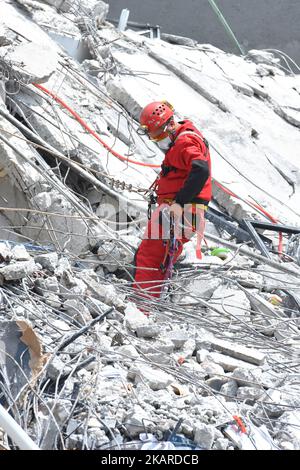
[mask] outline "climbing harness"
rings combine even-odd
[[[164,284],[161,291],[161,297],[164,296],[168,289],[167,282],[171,277],[174,264],[174,257],[178,250],[180,245],[180,241],[176,238],[175,227],[175,220],[174,215],[166,206],[161,212],[163,220],[163,224],[168,224],[170,230],[169,239],[165,240],[164,243],[166,248],[164,258],[160,266],[160,270],[164,275]]]

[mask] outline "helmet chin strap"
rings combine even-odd
[[[165,132],[167,132],[170,138],[173,139],[175,136],[176,131],[178,126],[173,117],[172,117],[166,125],[164,129]]]

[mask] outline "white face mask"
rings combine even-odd
[[[172,143],[172,141],[168,135],[167,137],[157,142],[157,144],[162,151],[168,151]]]

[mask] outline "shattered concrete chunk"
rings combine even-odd
[[[138,435],[148,429],[149,425],[153,422],[150,415],[139,405],[134,405],[133,409],[128,412],[125,417],[123,423],[128,433],[128,435],[134,437]]]
[[[40,83],[47,82],[51,75],[56,71],[58,64],[58,58],[55,49],[52,50],[43,44],[37,44],[33,42],[19,44],[10,52],[5,55],[5,59],[11,63],[16,73],[20,74],[27,83]],[[0,51],[0,57],[1,55],[1,49]]]
[[[195,40],[181,36],[174,35],[172,34],[162,33],[161,38],[166,41],[172,44],[176,44],[191,47],[195,47],[197,43]]]
[[[160,328],[158,325],[150,324],[149,325],[145,325],[139,326],[136,328],[136,333],[138,337],[149,338],[153,338],[157,337],[160,333]]]
[[[195,443],[199,445],[202,449],[206,450],[210,450],[212,448],[215,436],[215,434],[213,426],[211,426],[201,423],[197,423],[194,427],[194,439]]]
[[[28,261],[12,263],[10,265],[0,268],[0,276],[5,280],[17,280],[22,279],[33,274],[39,270],[41,267],[32,260]]]
[[[232,398],[236,396],[238,388],[238,385],[236,381],[234,380],[227,380],[229,381],[221,386],[220,392],[228,396],[228,397],[232,397]]]
[[[133,331],[136,331],[138,327],[147,326],[149,325],[149,321],[147,317],[137,308],[135,304],[129,302],[125,310],[125,323],[128,328]]]
[[[205,361],[201,363],[201,367],[202,367],[205,373],[211,377],[218,374],[223,375],[224,375],[224,370],[221,365],[211,362],[206,359]]]
[[[237,393],[237,398],[244,400],[251,400],[255,401],[260,398],[264,393],[264,391],[258,388],[253,387],[241,386],[243,387],[239,387]]]
[[[127,357],[134,359],[138,358],[140,356],[136,349],[133,345],[122,345],[124,346],[120,346],[117,351],[121,354]]]
[[[253,349],[251,349],[241,345],[237,345],[224,340],[216,339],[211,340],[210,344],[212,348],[222,352],[222,353],[247,362],[257,365],[262,365],[265,359],[265,354],[262,353]]]
[[[174,345],[175,349],[182,349],[185,343],[189,338],[189,334],[187,331],[183,330],[175,329],[177,330],[172,330],[167,336],[169,340],[171,340]]]
[[[22,245],[15,245],[12,250],[12,258],[18,261],[29,261],[31,258],[30,254],[27,252],[26,248]]]
[[[34,257],[35,262],[40,264],[43,268],[55,273],[58,263],[58,254],[55,252],[47,254],[39,255],[38,255]]]
[[[0,263],[4,262],[8,262],[10,261],[12,257],[12,253],[11,250],[7,244],[1,242],[0,245]]]
[[[243,386],[260,388],[260,378],[262,373],[261,369],[255,368],[250,370],[241,368],[236,368],[233,372],[231,377],[237,382],[239,386]]]
[[[214,293],[209,302],[210,304],[222,312],[226,316],[238,318],[242,319],[246,319],[249,315],[250,307],[250,303],[247,297],[244,292],[238,289],[228,287],[224,286],[221,286],[215,290]]]
[[[86,305],[77,299],[73,298],[75,299],[68,299],[63,303],[64,307],[68,313],[70,315],[75,319],[80,322],[88,322],[92,320],[92,318],[88,308],[87,309]]]
[[[238,368],[256,369],[256,366],[252,364],[223,354],[214,352],[211,352],[207,355],[206,360],[210,360],[221,366],[222,366],[225,371],[233,371]]]
[[[135,380],[136,384],[141,381],[149,385],[150,388],[155,391],[167,388],[173,381],[173,377],[166,373],[157,369],[155,369],[147,365],[143,365],[145,366],[139,367],[134,366],[134,367],[130,369],[128,377]]]
[[[43,279],[38,279],[35,281],[35,285],[37,292],[41,295],[45,295],[50,292],[57,294],[60,292],[60,289],[57,278],[54,276]]]
[[[63,361],[57,356],[55,356],[49,363],[47,366],[47,376],[52,379],[55,380],[60,376],[65,375],[72,370],[71,369],[70,367],[66,367]]]
[[[223,281],[219,278],[207,279],[204,276],[203,278],[197,279],[188,284],[187,288],[189,292],[194,293],[192,294],[196,296],[206,300],[210,299],[216,289],[221,285]]]

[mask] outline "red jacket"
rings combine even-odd
[[[208,145],[199,130],[191,122],[187,120],[180,122],[181,127],[177,130],[174,143],[167,152],[162,165],[162,169],[157,184],[156,191],[159,204],[165,199],[173,199],[177,202],[182,205],[193,202],[208,204],[212,196],[211,169],[210,155]],[[182,136],[179,135],[185,132]]]

